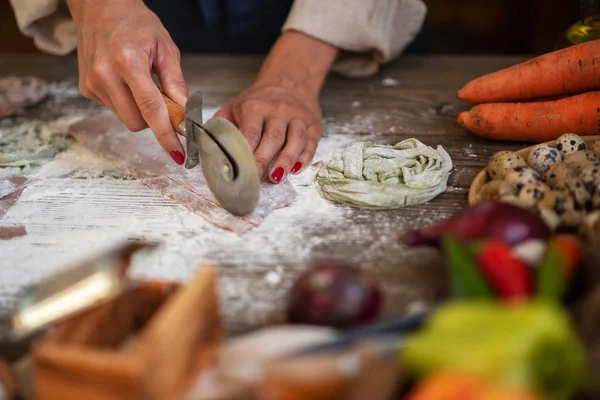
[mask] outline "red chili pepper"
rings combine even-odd
[[[496,240],[490,240],[483,244],[479,253],[477,260],[479,266],[497,295],[501,298],[508,299],[518,299],[527,298],[532,292],[532,277],[529,272],[527,265],[522,261],[514,256],[510,246],[503,242]]]

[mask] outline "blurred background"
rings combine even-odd
[[[428,45],[431,53],[505,54],[537,54],[551,51],[560,35],[579,18],[579,0],[425,0],[429,10],[427,22],[428,30]],[[17,28],[9,1],[0,0],[0,53],[33,53],[37,51],[31,40],[21,35]]]

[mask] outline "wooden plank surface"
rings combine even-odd
[[[301,192],[302,204],[274,214],[259,227],[240,238],[226,232],[215,230],[203,220],[136,181],[123,176],[76,146],[61,156],[79,165],[66,176],[42,179],[24,191],[20,201],[0,220],[0,224],[26,224],[29,235],[0,243],[0,313],[8,312],[15,295],[22,286],[35,281],[74,260],[87,256],[121,237],[126,239],[147,238],[160,240],[165,244],[155,254],[137,259],[133,270],[138,276],[179,280],[189,279],[200,262],[215,261],[220,267],[220,287],[224,316],[230,333],[237,333],[281,319],[287,288],[308,262],[323,258],[341,258],[371,270],[382,282],[386,295],[386,313],[398,313],[434,300],[443,288],[443,270],[435,253],[424,249],[408,249],[396,243],[396,236],[403,229],[445,218],[467,205],[468,186],[493,152],[505,148],[519,148],[519,144],[494,143],[477,138],[458,126],[454,118],[466,106],[455,99],[457,89],[474,77],[514,64],[524,58],[434,56],[430,57],[405,57],[388,66],[377,76],[362,80],[349,80],[332,75],[323,90],[321,101],[324,118],[324,136],[320,157],[326,160],[330,151],[354,140],[373,140],[392,144],[413,136],[431,146],[443,145],[453,159],[454,167],[447,192],[428,204],[391,211],[366,211],[336,206],[315,198],[306,186],[311,170],[291,182]],[[182,63],[185,76],[192,90],[203,89],[207,105],[214,110],[251,83],[260,65],[259,57],[184,57]],[[1,56],[0,75],[36,75],[53,82],[69,82],[76,89],[77,66],[74,59],[31,56]],[[95,112],[100,108],[83,99],[72,97],[47,102],[12,119],[1,121],[0,127],[18,123],[31,118],[51,120],[64,114],[84,110]]]

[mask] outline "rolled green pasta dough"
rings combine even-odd
[[[333,156],[331,160],[319,170],[316,179],[322,196],[332,201],[363,208],[390,209],[411,205],[426,203],[446,190],[448,178],[452,169],[452,160],[441,145],[434,149],[415,139],[407,139],[393,146],[376,144],[368,142],[354,142]]]

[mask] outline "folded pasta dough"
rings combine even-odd
[[[363,208],[390,209],[406,206],[426,203],[445,191],[452,167],[452,160],[441,145],[435,149],[425,145],[417,139],[412,138],[400,142],[393,146],[376,144],[369,142],[356,142],[349,145],[340,152],[336,153],[328,163],[321,168],[316,178],[322,196],[332,201]]]

